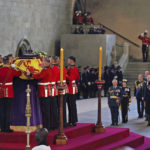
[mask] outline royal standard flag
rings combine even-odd
[[[22,79],[27,79],[25,80],[31,79],[33,78],[31,78],[26,76],[26,75],[23,73],[28,71],[31,72],[33,74],[37,74],[41,72],[42,68],[42,63],[40,59],[39,58],[25,59],[18,59],[20,58],[16,59],[14,63],[17,69],[19,69],[22,73],[23,74],[19,77]]]

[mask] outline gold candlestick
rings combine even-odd
[[[31,90],[28,84],[27,87],[26,91],[27,95],[27,99],[26,110],[25,115],[27,119],[27,123],[26,127],[27,125],[26,131],[27,137],[27,141],[26,150],[31,150],[30,145],[30,133],[31,133],[30,129],[30,125],[31,111],[30,96]]]

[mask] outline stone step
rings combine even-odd
[[[148,70],[149,72],[150,68],[150,67],[146,68],[139,68],[136,67],[132,68],[128,68],[126,69],[127,73],[129,70],[129,72],[134,71],[139,72],[143,71],[144,72]]]
[[[140,66],[145,67],[150,67],[150,64],[129,64],[126,66],[134,67],[136,66],[139,67],[137,66],[142,67]]]
[[[150,65],[150,62],[129,62],[128,65],[131,65],[129,64],[134,65]]]
[[[141,74],[144,76],[144,74],[146,70],[150,71],[150,63],[148,62],[149,63],[137,62],[129,62],[126,68],[126,69],[123,74],[123,77],[127,79],[128,81],[128,85],[131,89],[131,95],[134,95],[134,84],[137,79],[138,79],[138,75]]]

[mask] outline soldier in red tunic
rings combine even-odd
[[[38,93],[39,95],[41,108],[42,112],[43,124],[44,128],[47,128],[49,131],[51,128],[51,109],[50,105],[51,97],[52,93],[51,92],[52,87],[51,82],[52,75],[52,71],[50,67],[50,62],[49,58],[44,58],[43,63],[43,70],[38,74],[33,74],[33,75],[31,74],[34,79],[38,79],[39,80],[38,87]]]
[[[57,56],[52,56],[50,60],[51,60],[51,67],[52,73],[51,84],[52,88],[51,103],[51,109],[52,111],[51,116],[52,120],[51,121],[52,125],[52,129],[54,130],[58,128],[58,119],[59,121],[58,114],[58,105],[57,101],[58,97],[58,90],[56,84],[59,80],[59,74],[60,70],[57,63],[57,58],[58,60]]]
[[[67,103],[68,101],[69,117],[69,125],[72,126],[76,126],[76,124],[78,121],[77,113],[76,100],[76,98],[77,100],[76,95],[78,91],[76,83],[77,80],[80,80],[80,77],[79,72],[76,66],[75,67],[76,58],[72,56],[71,55],[68,59],[68,66],[69,64],[68,71],[68,77],[67,75],[68,85],[69,91],[68,98]]]
[[[148,57],[148,53],[150,41],[150,39],[147,35],[147,32],[149,31],[145,30],[146,31],[137,37],[141,40],[142,40],[142,50],[143,58],[143,62],[147,62]]]
[[[10,115],[11,105],[14,97],[13,84],[13,79],[14,77],[18,77],[22,74],[21,73],[20,71],[17,71],[11,68],[9,64],[9,59],[8,57],[4,57],[3,61],[4,65],[1,69],[0,67],[0,115],[1,131],[4,132],[12,132],[12,130],[10,128]]]
[[[67,96],[68,92],[69,92],[67,83],[66,82],[67,74],[67,70],[64,66],[63,73],[63,84],[65,87],[64,91],[63,92],[64,96],[63,94],[63,123],[64,127],[67,127],[66,110],[66,104]],[[60,85],[60,71],[59,74],[59,80],[58,78],[59,81],[57,83],[57,87],[61,86]],[[59,56],[57,61],[58,67],[60,65]],[[58,108],[59,106],[59,98],[58,100]]]

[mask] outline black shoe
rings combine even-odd
[[[114,123],[112,123],[111,126],[114,126]]]
[[[77,124],[75,123],[71,124],[74,126],[77,126]]]
[[[2,134],[3,133],[7,132],[5,130],[1,130]]]
[[[68,127],[68,124],[66,123],[65,122],[63,126],[64,128]]]
[[[72,127],[74,125],[71,123],[69,123],[66,125]]]
[[[6,133],[10,133],[14,132],[14,131],[10,129],[5,131]]]
[[[148,123],[147,126],[150,126],[150,123]]]
[[[126,121],[127,120],[123,119],[122,123],[126,123]]]

